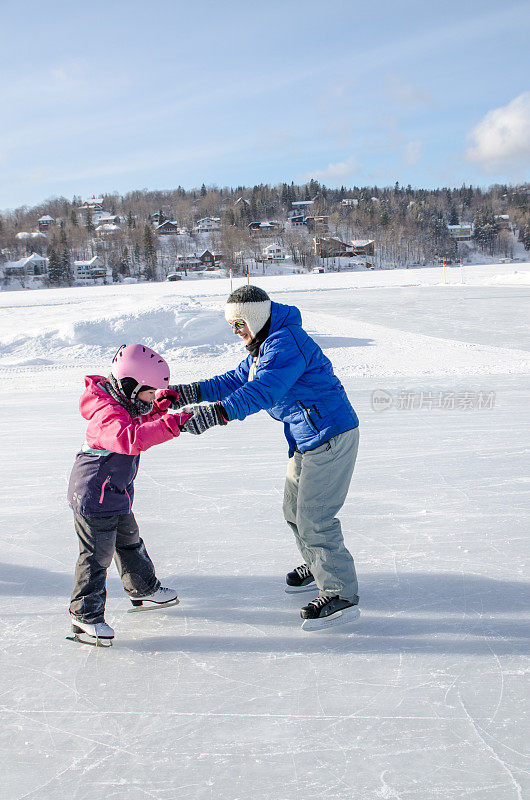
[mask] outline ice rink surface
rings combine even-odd
[[[1,430],[4,454],[0,578],[2,635],[0,641],[2,798],[46,800],[249,800],[526,800],[530,795],[528,744],[529,464],[528,378],[530,363],[528,329],[529,285],[508,285],[490,267],[481,285],[443,286],[414,273],[415,285],[390,286],[385,275],[371,274],[369,287],[354,275],[326,286],[315,279],[255,281],[279,301],[298,305],[306,326],[332,360],[361,419],[361,448],[349,496],[340,517],[359,575],[362,616],[349,633],[307,633],[300,629],[299,607],[312,596],[284,594],[284,573],[300,562],[281,510],[287,454],[281,426],[263,413],[197,437],[185,436],[144,453],[136,485],[135,514],[161,580],[179,590],[181,605],[164,611],[132,615],[115,569],[109,570],[107,620],[116,630],[115,646],[105,650],[68,643],[67,607],[77,547],[65,494],[70,468],[85,431],[76,407],[84,373],[106,371],[117,338],[150,322],[150,341],[169,354],[175,380],[198,379],[235,366],[242,356],[223,320],[224,281],[190,282],[178,288],[179,301],[165,285],[87,289],[0,294],[4,322],[0,324]],[[373,410],[372,395],[376,389],[389,400],[384,410]]]

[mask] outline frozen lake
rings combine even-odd
[[[105,651],[66,642],[67,608],[77,547],[64,492],[73,458],[84,436],[84,424],[76,409],[84,373],[106,368],[113,345],[96,349],[97,336],[134,329],[172,301],[167,286],[151,286],[134,305],[134,287],[116,287],[113,308],[88,289],[8,294],[9,322],[0,332],[0,372],[4,385],[0,423],[5,457],[1,510],[2,522],[1,756],[4,764],[2,796],[9,800],[128,800],[189,798],[195,800],[465,800],[525,800],[530,794],[528,747],[529,469],[528,375],[529,371],[528,286],[496,286],[494,270],[490,286],[437,286],[415,273],[416,286],[388,286],[386,275],[370,274],[371,285],[324,286],[306,277],[303,292],[279,279],[256,281],[280,301],[297,304],[309,329],[335,364],[361,420],[361,447],[349,497],[340,517],[359,575],[362,616],[351,633],[311,634],[300,630],[299,607],[312,596],[284,594],[284,574],[300,561],[280,511],[287,454],[281,426],[263,413],[195,438],[188,435],[143,454],[134,509],[160,579],[178,589],[182,604],[166,611],[132,615],[113,566],[109,571],[107,619],[116,630],[115,646]],[[191,296],[186,341],[160,317],[159,343],[166,342],[175,379],[201,378],[236,365],[242,354],[222,328],[223,287],[206,281],[179,287],[179,297]],[[384,412],[372,409],[372,391],[384,391],[393,401]],[[201,322],[224,342],[222,349],[203,343]],[[78,322],[92,317],[90,335]]]

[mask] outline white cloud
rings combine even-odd
[[[403,158],[405,162],[410,165],[417,163],[420,160],[422,153],[421,154],[422,142],[419,140],[408,142],[405,148],[403,154]]]
[[[466,152],[466,157],[468,161],[479,163],[487,170],[493,169],[503,166],[521,166],[530,164],[530,90],[515,98],[505,106],[489,111],[478,125],[468,134],[468,138],[474,143]]]
[[[334,164],[330,163],[327,167],[308,172],[306,175],[300,177],[299,180],[304,182],[312,178],[319,181],[336,183],[345,179],[355,173],[360,171],[361,166],[354,156],[343,161]]]

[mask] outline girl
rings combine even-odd
[[[162,587],[156,576],[154,566],[139,535],[139,529],[132,511],[134,484],[141,452],[179,436],[183,423],[192,415],[185,413],[167,413],[173,393],[167,391],[169,382],[169,367],[164,359],[146,346],[134,344],[121,347],[113,359],[110,377],[85,376],[85,389],[79,404],[81,414],[88,422],[85,442],[76,458],[69,481],[68,500],[74,512],[74,523],[79,542],[80,552],[76,567],[70,609],[74,640],[101,646],[111,646],[115,631],[104,621],[107,570],[114,557],[124,588],[135,606],[141,606],[144,601],[159,605],[178,604],[177,591]],[[155,393],[161,389],[166,391],[155,400]]]

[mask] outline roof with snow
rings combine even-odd
[[[24,267],[29,263],[38,263],[47,262],[47,258],[41,256],[33,252],[32,254],[17,261],[13,262],[6,262],[5,266],[11,268],[20,268]]]
[[[97,260],[98,260],[98,256],[96,255],[89,260],[81,261],[74,261],[74,266],[81,267],[88,267],[94,265]]]
[[[16,234],[15,238],[19,240],[40,238],[45,239],[47,238],[45,234],[41,232],[23,232],[23,231]]]

